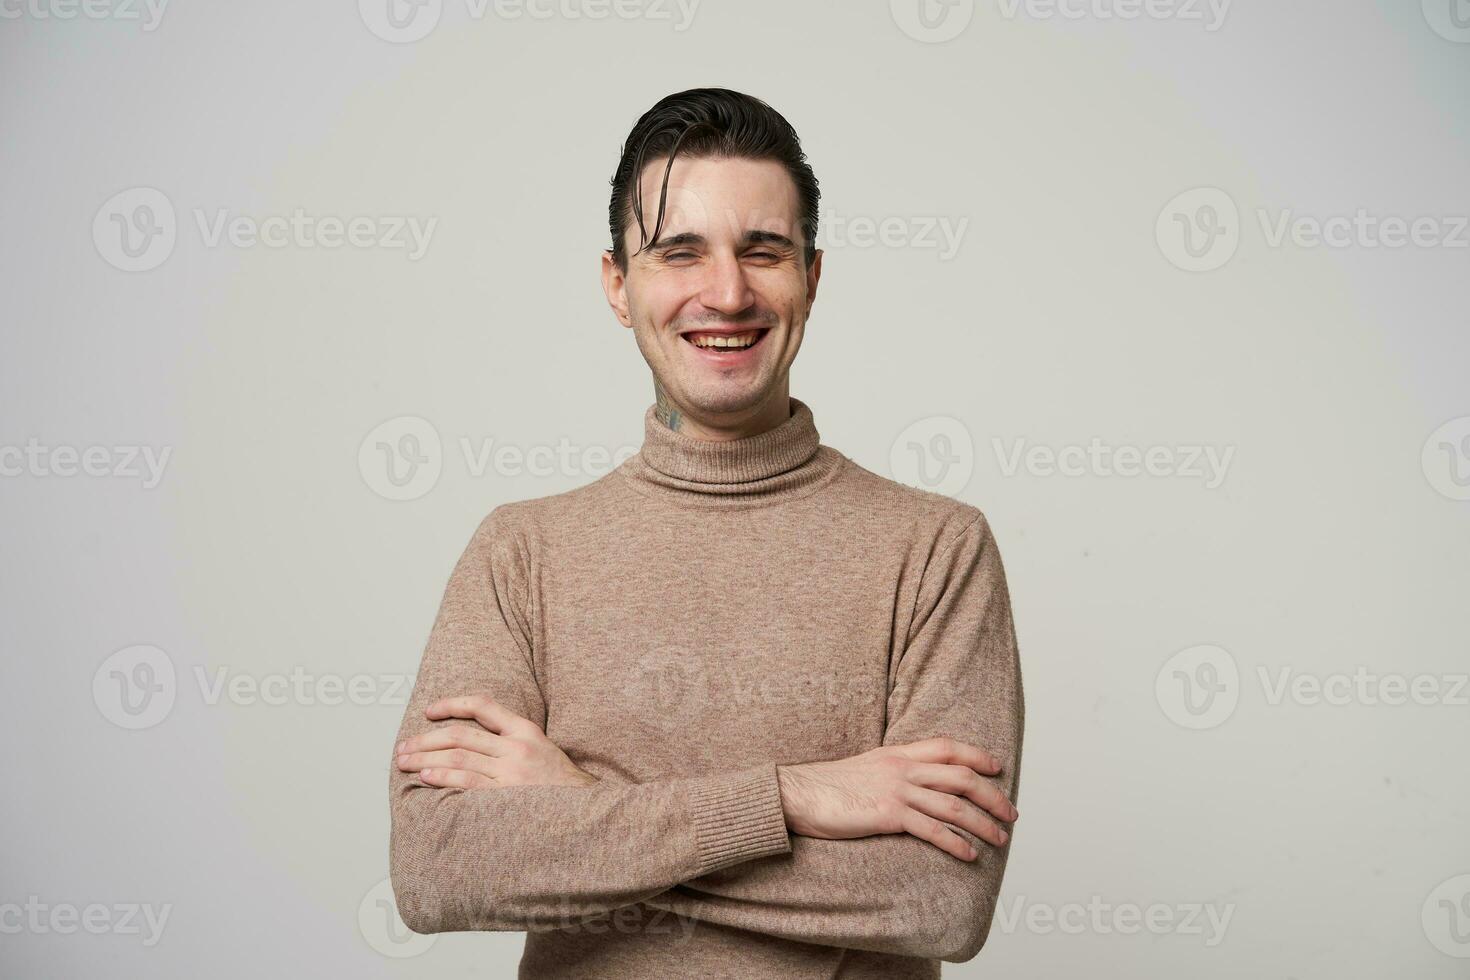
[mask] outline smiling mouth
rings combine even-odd
[[[771,328],[756,328],[752,330],[734,334],[717,334],[694,331],[680,335],[682,339],[704,352],[717,355],[726,354],[735,354],[750,350],[759,344],[769,332]]]

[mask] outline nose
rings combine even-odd
[[[715,256],[713,261],[706,266],[707,271],[698,299],[707,308],[731,315],[736,314],[750,307],[754,301],[754,295],[748,283],[745,271],[736,255],[727,253]]]

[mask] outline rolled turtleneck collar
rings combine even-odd
[[[789,417],[776,427],[751,436],[725,441],[702,440],[670,428],[656,416],[656,403],[649,406],[644,415],[644,441],[640,451],[618,469],[639,491],[685,505],[709,507],[741,507],[760,506],[802,497],[822,487],[835,477],[847,459],[834,449],[821,444],[810,407],[791,396]]]

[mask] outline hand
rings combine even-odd
[[[396,748],[396,764],[401,771],[417,771],[420,779],[432,786],[474,789],[523,785],[588,786],[599,780],[575,766],[560,748],[550,741],[537,724],[512,712],[483,693],[442,699],[428,706],[425,717],[435,721],[450,718],[472,719],[475,724],[440,727],[400,742]]]
[[[776,767],[788,827],[796,834],[823,839],[848,839],[880,834],[907,832],[963,860],[973,860],[978,852],[950,826],[959,827],[999,847],[1009,836],[994,818],[1013,823],[1019,813],[992,782],[982,777],[999,774],[1000,765],[984,750],[951,738],[938,737],[903,745],[881,747],[847,759]]]

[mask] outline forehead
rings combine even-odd
[[[775,161],[706,157],[687,158],[682,155],[676,157],[669,176],[665,204],[665,219],[659,237],[688,232],[704,235],[712,241],[738,237],[750,230],[773,231],[800,241],[799,204],[795,183],[783,165]],[[657,218],[661,185],[668,160],[665,156],[646,165],[641,176],[642,208],[647,229],[651,234]],[[628,230],[636,243],[638,231],[635,221]]]

